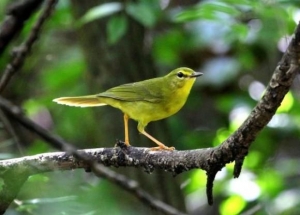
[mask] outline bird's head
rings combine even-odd
[[[195,71],[189,68],[185,67],[180,67],[182,68],[178,68],[172,71],[164,77],[171,83],[172,87],[176,87],[177,89],[186,90],[189,92],[197,77],[203,75],[203,73],[199,72],[195,72]]]

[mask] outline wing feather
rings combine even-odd
[[[146,81],[138,82],[127,84],[121,85],[110,89],[102,93],[96,95],[102,97],[114,98],[114,99],[133,102],[134,101],[145,101],[153,103],[160,102],[163,98],[163,97],[159,90],[155,92],[153,90],[153,84],[150,80]]]

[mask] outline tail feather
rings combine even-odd
[[[105,103],[101,102],[99,98],[94,95],[89,96],[71,97],[63,97],[54,99],[53,101],[59,104],[68,105],[68,106],[83,107],[87,107],[102,106],[106,105]]]

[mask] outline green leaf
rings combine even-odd
[[[107,29],[108,43],[111,44],[115,44],[126,32],[128,24],[127,20],[125,16],[115,16],[110,18],[107,25]]]
[[[74,195],[69,195],[71,196],[64,196],[53,198],[39,198],[24,200],[23,203],[26,204],[39,204],[52,203],[63,202],[75,200],[78,198]]]
[[[123,7],[121,3],[119,2],[112,2],[108,3],[102,4],[101,5],[94,7],[87,11],[79,21],[78,26],[82,25],[95,20],[98,19],[108,16],[117,12],[121,11]]]
[[[213,3],[202,4],[202,10],[205,12],[210,13],[214,13],[219,12],[231,15],[232,16],[236,16],[240,14],[240,11],[235,8],[234,6],[225,4]]]
[[[226,14],[231,17],[235,17],[241,14],[241,12],[232,5],[225,4],[223,3],[218,2],[216,3],[203,3],[189,9],[184,10],[175,17],[174,21],[177,22],[182,22],[196,20],[200,19],[213,20],[223,20],[224,16],[222,15]]]
[[[152,27],[155,25],[157,18],[155,17],[157,17],[153,7],[150,6],[152,5],[148,5],[147,2],[143,1],[145,2],[135,3],[131,3],[126,6],[126,10],[127,14],[140,23],[144,26],[147,27]]]

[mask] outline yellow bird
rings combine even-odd
[[[145,131],[145,128],[149,122],[163,119],[173,115],[181,109],[185,103],[192,87],[197,77],[202,75],[204,73],[196,72],[189,68],[183,67],[174,70],[165,76],[146,80],[138,82],[121,85],[107,90],[108,91],[93,95],[74,97],[63,97],[52,100],[60,104],[79,107],[90,107],[108,105],[121,110],[124,114],[125,142],[129,147],[128,122],[129,118],[136,120],[138,123],[137,130],[150,139],[159,146],[150,149],[155,150],[174,150],[174,147],[168,147],[153,137]]]

